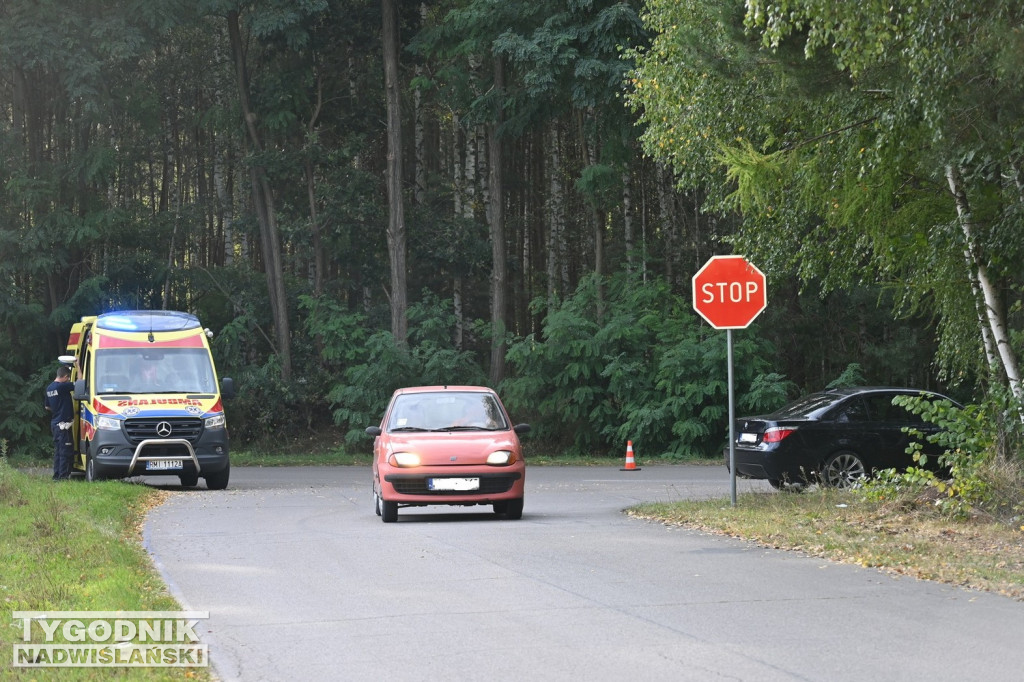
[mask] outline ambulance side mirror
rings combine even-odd
[[[223,398],[228,399],[234,398],[236,394],[234,383],[232,378],[226,377],[221,379],[221,394]]]
[[[73,400],[81,401],[88,400],[88,397],[85,379],[79,379],[74,382],[74,388],[72,396]]]

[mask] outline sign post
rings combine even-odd
[[[766,279],[762,272],[742,256],[713,256],[692,278],[693,298],[693,307],[713,328],[727,330],[728,393],[729,457],[731,504],[736,506],[735,425],[735,411],[732,330],[746,328],[767,306]]]

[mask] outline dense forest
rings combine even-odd
[[[627,438],[647,454],[717,455],[726,437],[725,333],[711,329],[691,308],[691,277],[712,254],[744,253],[768,276],[768,308],[751,327],[735,333],[737,409],[758,412],[828,384],[865,383],[940,389],[964,402],[986,404],[1003,442],[1020,422],[1024,179],[1024,9],[1009,0],[912,0],[894,3],[734,0],[6,0],[0,6],[0,423],[0,439],[10,451],[45,452],[49,444],[41,398],[73,320],[113,309],[158,308],[194,311],[213,332],[217,368],[240,387],[227,412],[236,441],[253,444],[334,431],[354,448],[370,447],[362,434],[398,385],[482,382],[499,388],[516,419],[533,423],[535,442],[563,451],[620,453]]]

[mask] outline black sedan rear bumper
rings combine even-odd
[[[813,479],[816,474],[816,466],[810,462],[795,462],[779,458],[774,450],[750,449],[735,447],[735,453],[736,475],[744,478],[778,481],[808,481]],[[728,471],[730,466],[730,453],[727,446],[724,450],[724,460]]]

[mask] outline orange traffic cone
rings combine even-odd
[[[635,462],[633,450],[631,441],[627,441],[627,448],[626,452],[625,465],[620,471],[639,471],[641,467],[637,467]]]

